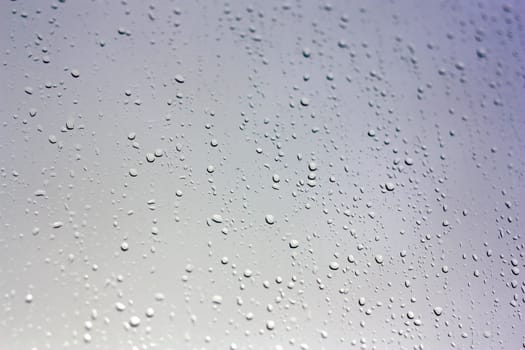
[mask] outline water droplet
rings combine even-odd
[[[126,242],[122,242],[120,248],[123,251],[127,251],[129,248],[129,244]]]
[[[300,100],[300,104],[303,106],[308,106],[310,102],[308,98],[304,97],[303,96]]]
[[[335,270],[334,271],[339,269],[339,264],[336,262],[330,262],[329,267],[331,270]]]
[[[146,157],[147,162],[151,163],[155,161],[155,155],[152,153],[148,153],[147,152]]]
[[[312,171],[312,172],[317,170],[317,165],[316,163],[312,161],[313,162],[309,162],[308,167],[309,170]]]
[[[223,221],[223,219],[221,215],[219,214],[213,214],[212,217],[212,221],[216,223],[222,223]]]
[[[181,83],[181,84],[185,82],[185,80],[183,76],[179,74],[175,75],[175,78],[176,82]]]
[[[442,314],[443,310],[441,307],[437,306],[433,309],[433,311],[436,316],[440,316]]]
[[[302,53],[305,58],[307,58],[311,56],[311,50],[308,48],[303,48]]]
[[[33,295],[29,293],[27,294],[26,294],[25,298],[25,302],[28,303],[32,303],[33,301]]]
[[[83,341],[86,343],[90,343],[92,341],[92,337],[89,333],[85,333],[83,336]]]
[[[132,327],[138,327],[140,325],[141,321],[141,319],[137,316],[131,316],[129,320],[129,325]]]
[[[146,309],[146,313],[145,314],[148,318],[152,318],[154,316],[155,312],[153,308],[150,307]]]

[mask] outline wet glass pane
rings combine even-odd
[[[239,349],[525,349],[524,211],[525,131],[525,4],[521,1],[297,1],[169,1],[109,0],[4,1],[0,2],[1,61],[0,76],[0,349],[16,350],[67,349]]]

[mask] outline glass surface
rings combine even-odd
[[[0,74],[0,350],[75,349],[131,350],[162,349],[328,349],[525,349],[524,211],[525,131],[525,1],[329,1],[72,1],[4,1],[0,2],[1,63]]]

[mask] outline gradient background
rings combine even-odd
[[[523,216],[525,127],[524,1],[255,1],[66,1],[1,1],[0,6],[1,59],[0,196],[0,349],[504,349],[525,349],[525,304]],[[141,318],[139,327],[129,327],[132,315]],[[145,158],[157,150],[160,156],[151,164]],[[275,217],[273,226],[264,222],[267,213]],[[215,213],[222,216],[221,224],[210,220]],[[288,245],[293,238],[300,243],[295,250]],[[309,162],[316,162],[317,171],[308,170]],[[154,308],[154,317],[146,317],[147,308]],[[392,183],[396,189],[387,192],[385,183]],[[117,312],[116,302],[127,307]]]

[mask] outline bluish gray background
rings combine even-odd
[[[0,349],[521,349],[525,347],[523,306],[525,301],[523,217],[525,126],[523,1],[227,1],[26,1],[0,2],[1,63],[0,144]]]

